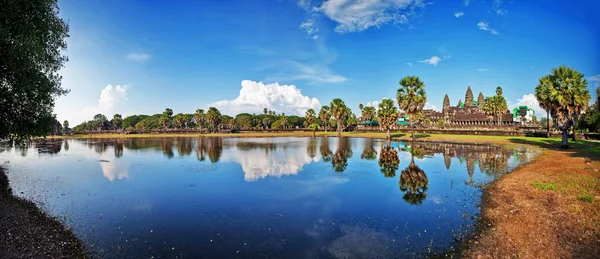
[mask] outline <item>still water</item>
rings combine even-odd
[[[69,225],[85,243],[92,254],[102,258],[380,258],[421,257],[449,250],[474,229],[482,192],[480,186],[534,158],[539,150],[522,147],[509,148],[501,146],[433,143],[412,145],[403,142],[356,138],[203,138],[97,139],[50,140],[45,143],[35,143],[26,148],[0,147],[0,161],[7,168],[14,193],[34,201],[52,215]]]

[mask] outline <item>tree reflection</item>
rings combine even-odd
[[[391,147],[391,143],[388,141],[387,145],[382,146],[380,153],[379,160],[380,171],[383,173],[385,177],[391,178],[395,177],[397,171],[399,167],[399,158],[397,150],[395,148]]]
[[[222,139],[221,137],[212,137],[208,139],[208,156],[211,163],[217,163],[219,160],[223,152]]]
[[[177,146],[178,154],[180,157],[189,156],[191,155],[192,149],[192,139],[188,138],[178,138],[177,141]]]
[[[373,146],[373,139],[367,138],[365,140],[365,146],[361,155],[361,159],[372,160],[376,159],[377,157],[377,153]]]
[[[123,152],[124,152],[123,144],[120,140],[116,140],[114,146],[114,154],[116,158],[121,158],[123,156]]]
[[[401,171],[399,186],[400,190],[405,193],[403,196],[403,200],[410,204],[415,205],[420,205],[427,196],[426,192],[428,189],[428,179],[424,171],[420,168],[414,163],[414,142],[413,147],[411,151],[411,161],[408,167]]]
[[[199,137],[197,140],[196,150],[196,154],[198,161],[205,161],[206,157],[206,153],[205,150],[207,149],[206,144],[205,138],[203,137]]]
[[[333,154],[331,162],[332,162],[332,166],[335,172],[341,172],[345,171],[348,164],[347,162],[348,160],[352,155],[351,145],[349,139],[345,137],[342,137],[338,138],[338,146],[335,153]]]
[[[63,147],[65,151],[68,151],[69,149],[69,142],[70,141],[66,140],[64,142],[64,147]]]
[[[312,158],[316,157],[317,149],[317,141],[315,137],[311,138],[308,144],[307,148],[307,152],[308,156],[312,159]]]
[[[329,147],[329,141],[328,137],[321,137],[320,154],[324,162],[330,162],[332,158],[332,153]]]
[[[170,159],[174,157],[173,146],[173,140],[171,139],[163,139],[160,144],[163,155]]]

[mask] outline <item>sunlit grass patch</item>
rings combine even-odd
[[[541,183],[533,183],[533,186],[538,189],[541,190],[545,191],[548,190],[556,190],[557,186],[557,184]]]
[[[582,195],[578,197],[577,198],[577,199],[584,202],[593,203],[594,197],[595,196],[589,195]]]

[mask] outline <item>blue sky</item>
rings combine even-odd
[[[89,119],[96,113],[129,115],[160,113],[168,106],[176,112],[192,113],[197,109],[215,105],[225,114],[234,115],[239,112],[261,112],[264,107],[288,114],[299,114],[309,108],[318,108],[339,96],[358,114],[358,104],[379,101],[384,97],[395,98],[399,80],[406,75],[418,75],[426,84],[429,108],[441,109],[444,94],[448,93],[454,106],[470,86],[476,96],[480,91],[486,96],[494,94],[495,86],[502,86],[510,107],[521,104],[537,106],[532,94],[539,78],[549,73],[552,68],[563,64],[576,68],[586,76],[593,97],[600,78],[600,2],[591,0],[568,2],[555,0],[541,1],[459,0],[437,1],[391,0],[357,0],[203,1],[172,1],[61,0],[59,4],[61,17],[67,20],[71,29],[67,53],[70,60],[62,71],[64,87],[71,89],[71,94],[58,98],[55,111],[60,121],[69,120],[73,125]]]

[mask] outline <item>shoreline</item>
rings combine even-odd
[[[537,138],[533,137],[465,135],[417,134],[417,142],[431,142],[514,145],[528,145],[542,148],[542,153],[532,161],[517,168],[484,187],[479,218],[476,222],[476,229],[469,238],[459,241],[455,250],[448,251],[446,255],[455,255],[468,258],[541,257],[574,257],[581,258],[590,257],[600,252],[600,225],[597,224],[600,212],[600,143],[584,140],[570,141],[570,149],[565,150],[559,149],[560,139]],[[199,134],[160,134],[132,135],[96,134],[53,138],[158,138],[181,137],[199,137]],[[202,134],[207,137],[312,137],[312,132],[286,132],[277,133]],[[385,139],[385,133],[363,133],[345,132],[341,136]],[[411,141],[410,134],[392,134],[394,141]],[[541,190],[536,184],[555,184],[555,190]],[[78,249],[83,249],[83,245],[70,231],[63,228],[75,241]],[[14,197],[31,206],[47,217],[34,203]],[[320,133],[316,137],[327,136],[338,137],[336,132]],[[0,183],[4,174],[0,166]],[[585,201],[583,197],[592,197],[590,202]],[[4,191],[9,186],[0,185]],[[50,219],[61,226],[59,221]]]
[[[69,228],[65,226],[57,219],[48,215],[33,202],[13,195],[12,191],[10,187],[6,169],[0,165],[0,258],[87,258],[84,245]]]

